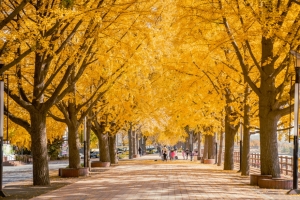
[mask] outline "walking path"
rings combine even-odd
[[[119,161],[119,165],[112,166],[108,169],[102,168],[94,169],[90,177],[78,181],[74,183],[34,198],[34,200],[51,199],[74,200],[96,200],[142,199],[167,199],[171,200],[192,199],[269,199],[276,199],[280,200],[287,199],[300,199],[300,196],[294,196],[286,195],[287,190],[263,189],[249,185],[249,177],[243,177],[235,171],[224,171],[220,166],[212,165],[200,164],[199,161],[179,160],[165,162],[161,161],[157,155],[152,156],[144,156],[139,159]]]

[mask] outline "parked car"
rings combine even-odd
[[[80,158],[80,159],[84,159],[84,154],[80,153],[79,152]]]
[[[120,154],[124,153],[124,150],[119,148],[117,150],[118,154]]]
[[[95,151],[90,154],[90,158],[99,158],[99,151]]]
[[[157,149],[155,148],[147,148],[146,151],[147,154],[151,154],[158,153]]]

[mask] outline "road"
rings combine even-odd
[[[32,180],[33,175],[32,172],[32,164],[24,164],[26,165],[16,166],[3,166],[3,175],[2,179],[3,181],[2,185],[4,186],[9,183],[14,182],[25,181]],[[59,161],[49,161],[49,170],[57,170],[60,168],[65,168],[68,164],[68,160],[61,160],[63,161],[57,160]]]

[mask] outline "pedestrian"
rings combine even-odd
[[[175,158],[175,151],[173,150],[171,150],[170,155],[170,160],[174,160]]]
[[[142,156],[142,150],[140,146],[138,150],[140,157]]]
[[[186,156],[186,160],[188,160],[189,153],[189,149],[188,148],[185,150]]]
[[[183,160],[185,160],[185,156],[186,154],[183,148],[182,151]]]
[[[197,159],[198,155],[198,151],[196,150],[194,154],[194,161],[197,161],[198,157]]]
[[[168,149],[166,147],[165,145],[162,151],[163,151],[163,161],[167,161]]]

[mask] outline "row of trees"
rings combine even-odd
[[[136,67],[143,64],[145,55],[141,51],[147,47],[148,39],[148,32],[155,23],[157,13],[152,7],[159,7],[154,2],[132,1],[72,1],[1,1],[1,13],[0,56],[5,65],[0,72],[10,74],[10,86],[5,88],[11,100],[9,108],[5,113],[13,122],[24,129],[19,129],[19,135],[27,131],[30,135],[33,160],[33,185],[46,185],[50,184],[47,156],[47,139],[62,133],[65,126],[61,126],[60,122],[66,124],[69,132],[68,140],[70,153],[69,166],[76,168],[80,167],[79,150],[80,146],[78,129],[87,115],[90,127],[102,142],[108,131],[113,136],[119,126],[135,117],[131,109],[135,106],[136,94],[131,91],[134,73],[145,73]],[[51,130],[53,126],[58,127],[55,132],[46,132],[46,126]],[[139,92],[143,92],[142,84]]]
[[[288,115],[293,108],[290,95],[292,90],[291,79],[294,74],[294,59],[289,52],[293,50],[299,50],[299,2],[291,0],[283,1],[225,1],[221,0],[215,1],[198,2],[186,0],[177,3],[177,7],[180,11],[180,15],[175,17],[173,28],[178,32],[178,41],[181,45],[181,50],[174,55],[179,58],[180,65],[172,66],[173,70],[184,74],[189,74],[195,82],[201,77],[206,77],[211,89],[207,93],[217,93],[224,106],[214,99],[208,105],[212,108],[207,109],[205,103],[198,110],[207,111],[211,117],[219,120],[218,127],[224,120],[225,128],[225,158],[224,169],[233,169],[233,163],[232,158],[234,137],[238,130],[240,122],[243,123],[244,139],[242,174],[246,174],[249,160],[249,146],[250,130],[259,129],[261,148],[261,174],[270,174],[274,177],[279,177],[280,173],[278,161],[278,147],[277,143],[279,130],[292,126],[288,119]]]
[[[128,131],[129,143],[134,142],[134,131],[142,130],[144,136],[156,138],[159,143],[171,145],[188,137],[184,127],[188,126],[195,134],[212,135],[218,132],[221,139],[225,131],[225,158],[224,169],[233,169],[233,145],[239,126],[243,123],[243,152],[242,175],[249,173],[248,163],[250,131],[256,128],[260,131],[262,174],[271,174],[275,177],[280,176],[277,146],[277,130],[290,126],[287,115],[293,107],[289,99],[291,89],[290,80],[293,75],[293,57],[289,55],[289,50],[299,50],[299,2],[294,0],[278,1],[199,1],[138,1],[96,0],[90,1],[50,0],[38,1],[18,0],[14,1],[2,0],[0,18],[0,57],[5,64],[0,73],[10,74],[10,86],[6,85],[6,93],[12,100],[5,113],[16,126],[11,126],[10,130],[13,135],[24,135],[24,129],[30,136],[33,159],[33,185],[46,185],[50,183],[47,156],[47,140],[61,134],[66,125],[69,131],[70,167],[78,168],[80,164],[79,151],[79,128],[86,116],[88,132],[93,131],[99,139],[101,159],[113,161],[115,150],[105,151],[110,145],[112,149],[116,133],[121,129]]]

